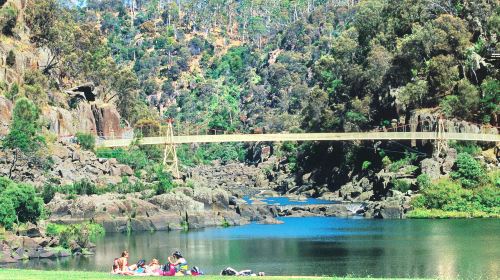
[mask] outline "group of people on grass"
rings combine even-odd
[[[158,259],[152,259],[147,265],[145,260],[140,260],[135,264],[130,265],[128,259],[129,259],[129,255],[128,251],[123,251],[120,258],[115,258],[112,267],[112,273],[117,275],[142,276],[178,276],[191,275],[196,276],[201,274],[198,268],[194,267],[190,271],[188,265],[186,260],[179,251],[175,251],[172,255],[168,257],[168,263],[161,265]]]

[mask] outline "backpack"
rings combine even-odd
[[[221,275],[226,276],[233,276],[238,275],[238,272],[234,269],[230,267],[228,267],[226,268],[221,271]]]
[[[204,274],[197,266],[193,266],[191,270],[191,275],[195,276],[200,275],[204,275]]]

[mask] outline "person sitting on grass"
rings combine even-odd
[[[186,260],[179,251],[175,251],[172,255],[173,256],[169,256],[168,259],[169,263],[175,266],[176,272],[179,272],[185,275],[186,274],[188,273],[189,269],[188,264]]]
[[[114,274],[129,275],[134,275],[134,273],[128,266],[128,260],[129,254],[128,256],[128,251],[123,251],[120,258],[116,258],[113,263],[112,273]]]
[[[150,263],[146,266],[146,270],[150,272],[153,272],[161,269],[161,266],[158,260],[158,259],[153,258]]]

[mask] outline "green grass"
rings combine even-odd
[[[462,211],[446,211],[438,209],[423,209],[417,208],[407,213],[406,217],[414,219],[442,219],[465,218],[499,218],[499,215],[494,213],[488,213],[480,211],[460,212]]]
[[[63,280],[82,279],[89,280],[118,279],[124,278],[131,279],[142,279],[146,280],[155,279],[159,279],[158,277],[145,277],[135,278],[137,277],[115,276],[108,274],[110,273],[98,272],[70,271],[52,271],[30,270],[6,269],[0,269],[0,279],[19,280]],[[267,276],[265,277],[259,277],[256,279],[271,280],[280,280],[293,279],[300,280],[313,279],[317,280],[326,279],[348,279],[352,280],[357,279],[369,279],[367,278],[332,277],[286,276]],[[204,276],[199,279],[212,280],[216,280],[245,279],[245,277],[209,276]],[[369,278],[373,280],[377,278]]]

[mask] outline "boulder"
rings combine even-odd
[[[400,206],[389,206],[382,208],[380,211],[380,217],[384,219],[399,219],[403,218],[402,215],[402,210]]]
[[[70,249],[72,254],[79,253],[83,252],[82,251],[82,249],[80,245],[74,240],[72,240],[68,245],[69,249]]]
[[[176,192],[172,192],[153,197],[147,201],[151,203],[160,207],[165,210],[176,211],[204,211],[204,204],[200,202],[194,200],[190,197],[185,195],[184,193]]]
[[[284,222],[275,218],[267,217],[266,218],[258,222],[260,224],[269,224],[267,225],[275,224],[273,225],[278,224],[283,224]]]
[[[351,214],[346,205],[342,204],[333,204],[326,206],[324,213],[325,216],[334,217],[345,217],[350,215]]]
[[[423,160],[422,160],[420,164],[422,173],[428,175],[432,180],[437,179],[441,177],[441,173],[440,169],[441,165],[436,159],[432,158],[427,158]]]
[[[121,164],[116,166],[119,168],[120,168],[120,173],[123,175],[129,176],[133,176],[134,175],[134,171],[133,170],[130,166]]]
[[[350,182],[345,185],[342,186],[339,191],[341,197],[342,197],[346,200],[351,200],[357,197],[363,192],[363,188],[359,186],[355,185],[351,182]]]

